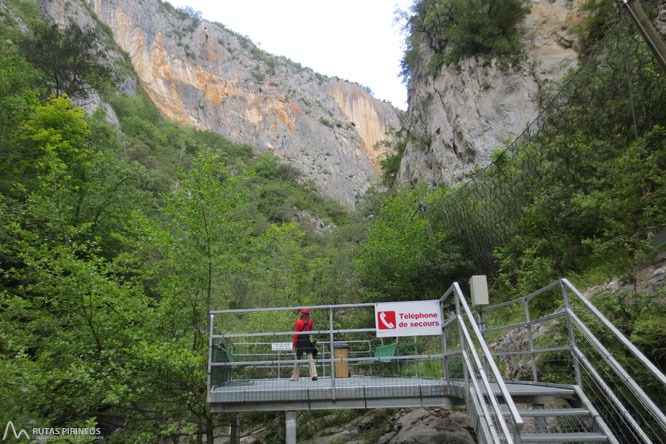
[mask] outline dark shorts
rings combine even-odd
[[[297,344],[296,351],[296,355],[297,359],[300,359],[304,354],[311,353],[312,353],[315,358],[317,354],[317,349],[314,347],[308,342],[308,343],[302,346],[299,345],[301,344]]]

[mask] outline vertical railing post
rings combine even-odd
[[[563,297],[566,315],[567,326],[570,344],[570,351],[572,356],[576,380],[577,385],[582,388],[582,380],[580,368],[580,364],[574,352],[576,342],[575,337],[572,321],[569,315],[569,312],[571,308],[569,299],[568,290],[564,282],[561,282],[562,294]]]
[[[419,363],[416,359],[415,362],[415,375],[417,379],[419,376]],[[417,340],[416,336],[414,336],[414,354],[415,356],[418,355]]]
[[[213,340],[214,322],[214,318],[215,314],[210,312],[209,340],[209,349],[208,366],[207,385],[209,393],[211,388],[212,359],[213,351]]]
[[[485,334],[486,326],[485,311],[481,310],[477,312],[478,320],[478,324],[481,335],[484,341],[486,340],[486,332]],[[483,358],[484,367],[483,369],[488,376],[492,375],[490,371],[490,367],[488,362],[488,358],[487,358],[484,353]]]
[[[240,420],[239,415],[237,412],[234,416],[234,417],[230,426],[230,444],[240,444]]]
[[[333,308],[329,306],[329,325],[330,355],[331,369],[332,399],[335,400],[336,396],[335,392],[336,382],[334,354],[334,335],[333,331],[334,327],[333,320]]]
[[[446,327],[442,327],[442,350],[443,352],[442,356],[443,372],[444,378],[447,383],[447,388],[450,380],[449,366],[447,353],[448,353],[446,333]],[[444,317],[444,313],[443,308],[444,305],[442,301],[441,304],[440,310],[442,313],[442,318]]]
[[[461,350],[463,372],[464,378],[464,385],[465,397],[468,408],[469,408],[469,393],[470,389],[469,384],[469,374],[466,364],[465,366],[466,357],[466,353],[464,349],[465,340],[464,335],[462,324],[464,320],[462,316],[461,311],[459,296],[458,291],[454,292],[456,310],[456,314],[458,322],[459,336],[459,342]]]
[[[532,331],[530,315],[529,308],[529,303],[527,298],[523,298],[524,308],[525,313],[529,344],[532,369],[533,378],[533,382],[537,382],[538,378],[536,364],[534,349],[533,333]]]
[[[286,432],[285,441],[286,444],[296,444],[297,440],[296,429],[297,431],[297,412],[293,410],[285,411],[285,434]]]

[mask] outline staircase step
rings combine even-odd
[[[560,408],[558,409],[541,409],[519,410],[519,414],[523,417],[563,417],[567,416],[582,417],[590,416],[589,410],[582,408]],[[503,416],[510,416],[510,411],[503,411]]]
[[[571,397],[575,396],[575,392],[573,388],[531,384],[509,383],[506,385],[509,392],[513,397],[526,396],[542,396],[565,397]],[[493,387],[496,395],[500,394],[499,390],[500,389]]]
[[[582,442],[584,443],[589,442],[606,442],[608,441],[606,436],[600,433],[579,432],[575,433],[521,433],[522,443],[559,443]]]

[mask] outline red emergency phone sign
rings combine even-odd
[[[408,301],[384,303],[379,303],[375,304],[375,311],[376,333],[377,337],[422,336],[442,334],[442,321],[441,308],[438,300],[428,300],[426,301]]]
[[[380,330],[393,329],[397,328],[396,315],[395,311],[378,311],[377,325]]]

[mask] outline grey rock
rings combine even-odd
[[[551,2],[531,1],[531,11],[521,24],[525,31],[526,59],[519,69],[502,69],[495,61],[490,63],[472,59],[462,61],[459,68],[445,66],[434,78],[417,70],[409,81],[409,103],[406,122],[407,129],[414,137],[407,145],[400,169],[398,183],[404,184],[420,180],[434,186],[440,183],[452,184],[470,175],[477,166],[484,167],[490,163],[492,152],[520,134],[537,115],[537,97],[541,87],[561,78],[577,63],[577,38],[569,31],[577,20],[576,6],[579,1],[555,0]],[[419,49],[423,57],[421,66],[427,66],[434,53],[425,46]]]
[[[432,443],[455,444],[471,444],[476,443],[470,419],[466,413],[441,409],[427,409],[419,408],[408,412],[395,421],[393,427],[394,433],[382,437],[378,440],[378,444],[409,444]]]

